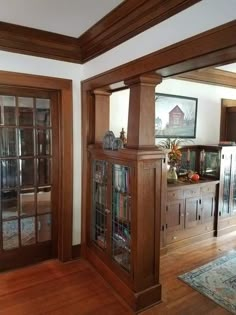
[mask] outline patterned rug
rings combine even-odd
[[[236,314],[236,251],[230,251],[227,255],[217,259],[209,263],[191,271],[177,277],[187,284],[223,307],[234,314]]]

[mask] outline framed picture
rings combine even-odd
[[[158,138],[196,138],[196,132],[197,110],[197,105],[198,99],[190,97],[155,93],[155,137]]]

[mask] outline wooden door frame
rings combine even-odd
[[[72,99],[72,81],[70,80],[50,77],[3,71],[0,71],[0,85],[19,87],[35,88],[38,89],[56,91],[58,96],[59,128],[59,175],[60,181],[58,185],[59,191],[59,196],[58,223],[58,258],[62,261],[67,261],[72,259],[72,226],[73,204],[73,137],[72,139],[73,131],[72,121],[73,116]]]
[[[235,107],[235,112],[236,110],[236,100],[228,99],[221,99],[221,110],[220,127],[220,141],[225,141],[227,128],[226,121],[226,116],[227,108],[230,107]]]
[[[83,81],[81,85],[82,97],[82,157],[83,161],[82,168],[82,253],[86,256],[86,220],[87,206],[89,203],[88,188],[89,180],[88,155],[87,146],[95,142],[95,135],[94,122],[95,116],[94,101],[91,92],[95,89],[104,88],[105,86],[108,91],[111,84],[124,81],[133,77],[149,73],[158,73],[164,78],[173,76],[182,73],[195,70],[206,67],[228,63],[236,61],[236,20],[220,26],[172,45],[150,54],[120,66],[101,74]]]

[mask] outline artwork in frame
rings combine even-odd
[[[190,97],[157,93],[155,95],[155,138],[196,138],[197,107],[198,99]]]

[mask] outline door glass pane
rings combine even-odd
[[[32,126],[33,124],[33,98],[25,97],[20,97],[18,98],[19,114],[19,125],[22,126]]]
[[[51,240],[51,215],[49,214],[44,214],[46,215],[41,215],[37,217],[38,219],[38,242],[42,242],[44,241]]]
[[[2,160],[1,163],[1,186],[3,189],[7,188],[16,187],[17,185],[17,161],[15,160]]]
[[[24,156],[34,155],[34,140],[33,129],[19,129],[19,155]]]
[[[230,154],[225,154],[224,162],[223,167],[224,176],[223,183],[223,197],[222,204],[223,202],[222,212],[222,216],[227,215],[230,213],[230,191],[231,179],[230,181],[231,173],[231,168],[232,158]]]
[[[2,225],[3,233],[3,249],[6,250],[7,250],[19,247],[18,230],[18,220],[14,220],[10,221],[4,221]]]
[[[21,190],[20,195],[20,210],[21,216],[30,215],[34,215],[35,213],[35,194],[34,190],[30,189],[31,190],[27,189],[25,190]]]
[[[21,242],[22,246],[33,244],[36,242],[35,227],[35,217],[31,217],[29,218],[25,218],[21,219]]]
[[[47,127],[51,125],[51,114],[50,103],[50,99],[36,99],[36,125],[38,126],[42,126]]]
[[[34,159],[21,159],[20,162],[21,181],[21,186],[33,186],[34,184]]]
[[[16,155],[16,129],[14,128],[0,128],[0,156],[3,157],[15,157]]]
[[[2,191],[1,194],[1,205],[2,217],[3,219],[7,219],[18,216],[17,197],[17,191],[15,190],[8,190],[6,191]]]
[[[51,182],[51,166],[50,159],[38,159],[38,185],[42,186],[45,185],[49,185]]]
[[[50,136],[50,130],[48,129],[45,130],[41,129],[42,130],[37,130],[37,154],[40,155],[49,155],[51,153],[50,150],[51,141]]]
[[[13,96],[0,96],[0,125],[15,125],[16,123],[16,104],[15,97]]]
[[[37,213],[40,213],[51,212],[51,187],[42,187],[44,188],[39,188],[37,194]]]

